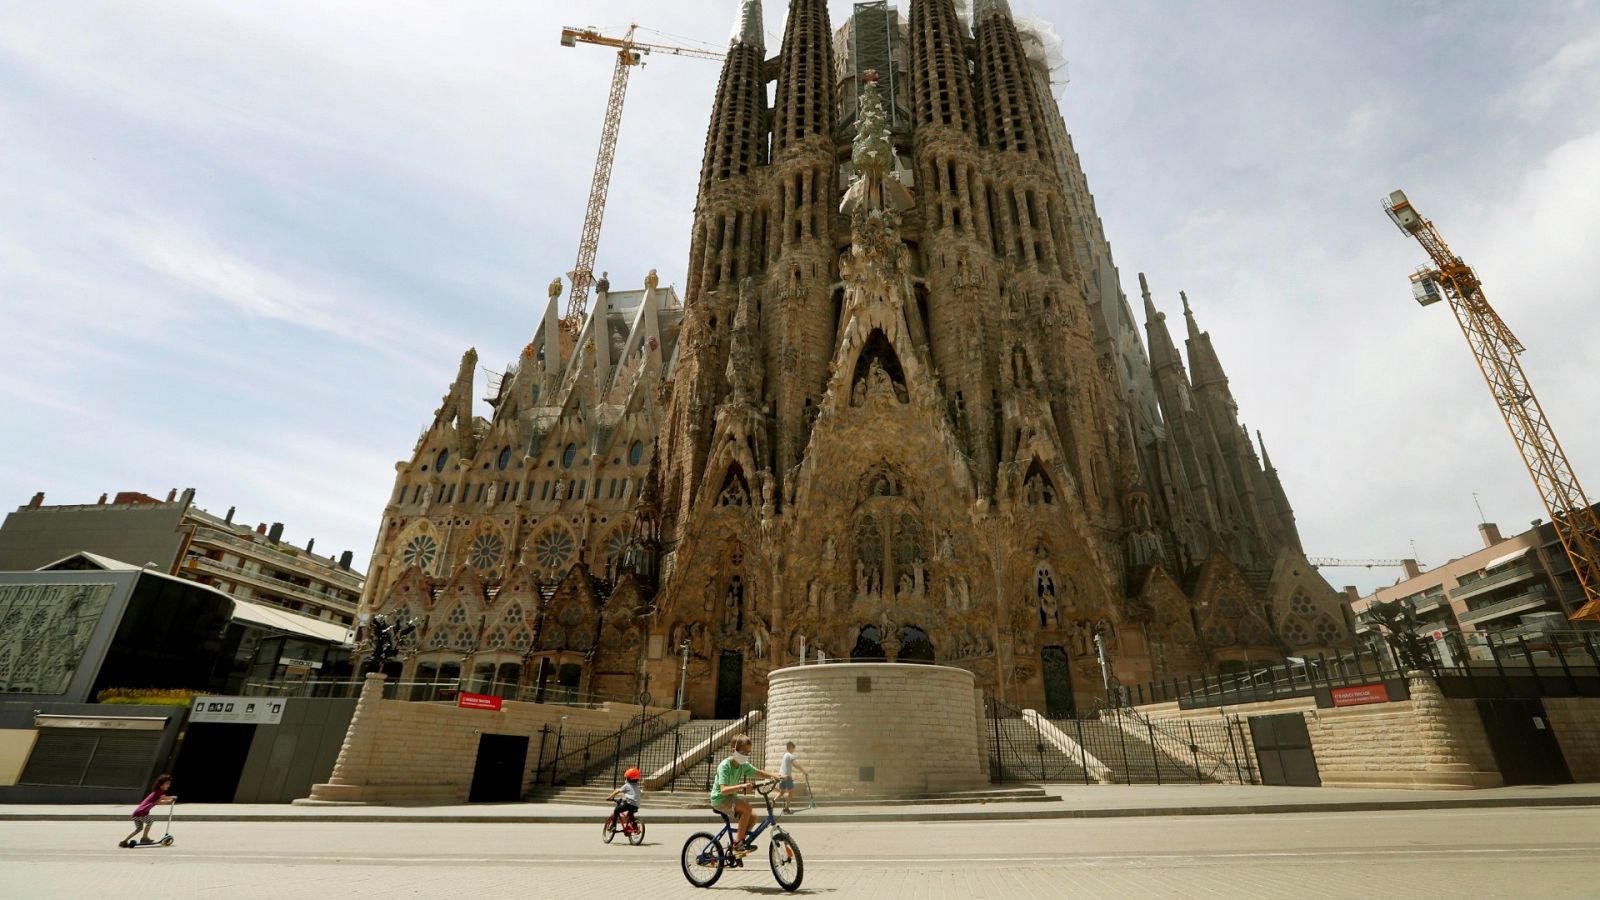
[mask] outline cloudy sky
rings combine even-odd
[[[257,3],[0,0],[0,428],[0,508],[23,504],[38,489],[53,503],[92,502],[103,492],[196,487],[199,504],[218,512],[236,504],[242,521],[285,521],[289,538],[367,557],[398,459],[409,453],[469,345],[489,367],[509,362],[534,330],[546,282],[572,265],[612,59],[606,51],[557,45],[562,23],[621,30],[634,15],[665,34],[718,45],[727,37],[735,2],[588,0],[580,23],[546,0],[363,0]],[[1263,430],[1313,555],[1419,558],[1434,565],[1475,547],[1473,493],[1509,534],[1544,513],[1447,308],[1417,308],[1405,277],[1425,259],[1382,215],[1379,199],[1401,186],[1482,276],[1490,297],[1527,346],[1524,362],[1578,472],[1600,493],[1600,423],[1594,398],[1600,291],[1591,269],[1600,243],[1600,1],[1500,2],[1047,2],[1014,0],[1018,13],[1050,19],[1064,38],[1070,76],[1061,101],[1130,293],[1141,270],[1174,318],[1184,288],[1220,352],[1248,426]],[[619,286],[637,285],[650,267],[681,283],[700,152],[718,67],[709,61],[655,58],[632,79],[599,263]],[[1329,569],[1333,584],[1385,584],[1393,573]],[[783,4],[768,0],[769,48],[781,33]]]

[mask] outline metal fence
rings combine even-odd
[[[717,765],[725,755],[726,740],[714,740],[720,734],[744,733],[753,740],[752,764],[759,768],[765,764],[765,721],[760,712],[752,712],[736,720],[679,720],[670,712],[638,716],[618,729],[576,729],[561,725],[540,727],[533,786],[620,786],[627,768],[639,768],[647,779],[664,772],[664,779],[651,790],[670,792],[710,789]],[[689,753],[701,751],[692,762],[675,772],[670,769]]]
[[[635,705],[638,698],[612,697],[549,685],[540,690],[538,686],[481,679],[464,678],[423,681],[384,681],[383,699],[416,702],[457,702],[463,692],[498,696],[508,700],[575,707],[596,708],[608,704]],[[292,679],[288,680],[247,682],[240,691],[243,696],[316,697],[347,698],[360,696],[365,680]]]
[[[1404,673],[1389,653],[1363,648],[1344,655],[1307,657],[1279,663],[1246,663],[1240,671],[1216,675],[1195,675],[1153,681],[1122,689],[1122,703],[1135,706],[1176,701],[1180,709],[1207,708],[1312,696],[1336,687],[1359,686],[1398,681],[1403,683]]]
[[[1090,784],[1257,783],[1255,768],[1244,722],[1235,717],[1191,719],[1145,717],[1130,709],[1107,709],[1090,718],[1050,718],[990,699],[986,721],[991,782],[1057,782]]]

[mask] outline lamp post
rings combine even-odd
[[[687,639],[683,639],[679,649],[681,654],[680,679],[675,702],[675,710],[681,710],[683,706],[687,669],[688,658],[691,642]]]

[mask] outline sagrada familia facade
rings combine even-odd
[[[605,280],[581,330],[563,327],[554,282],[542,322],[518,363],[489,379],[486,415],[474,405],[477,359],[472,351],[410,458],[398,464],[395,493],[383,516],[362,609],[418,622],[393,675],[419,680],[459,675],[480,688],[666,701],[687,669],[687,702],[699,715],[731,716],[763,701],[771,669],[820,658],[894,659],[967,667],[994,697],[1061,714],[1105,696],[1107,674],[1127,685],[1344,647],[1352,636],[1342,600],[1307,562],[1277,470],[1243,427],[1218,354],[1184,298],[1187,361],[1140,275],[1147,340],[1141,340],[1069,134],[1052,95],[1049,33],[1016,23],[1004,0],[911,0],[906,18],[885,3],[861,3],[836,34],[824,0],[792,0],[776,57],[764,46],[760,0],[743,0],[714,101],[700,177],[685,296],[648,277],[643,291],[613,291]]]

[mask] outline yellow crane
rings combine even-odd
[[[1600,621],[1600,524],[1519,362],[1524,347],[1486,299],[1475,271],[1450,249],[1431,222],[1420,215],[1402,191],[1396,190],[1385,200],[1384,209],[1400,230],[1420,242],[1434,266],[1421,268],[1411,276],[1415,299],[1423,307],[1447,299],[1469,346],[1491,390],[1573,568],[1582,594],[1583,605],[1572,615],[1572,619]]]
[[[603,126],[600,145],[580,240],[577,261],[571,276],[571,287],[563,327],[575,337],[584,323],[589,290],[594,280],[594,266],[616,148],[623,104],[631,68],[644,65],[644,56],[653,52],[708,59],[722,59],[724,54],[703,49],[642,42],[634,39],[640,26],[631,23],[622,38],[607,36],[594,27],[563,27],[561,34],[561,46],[574,47],[581,43],[616,48],[617,54]]]

